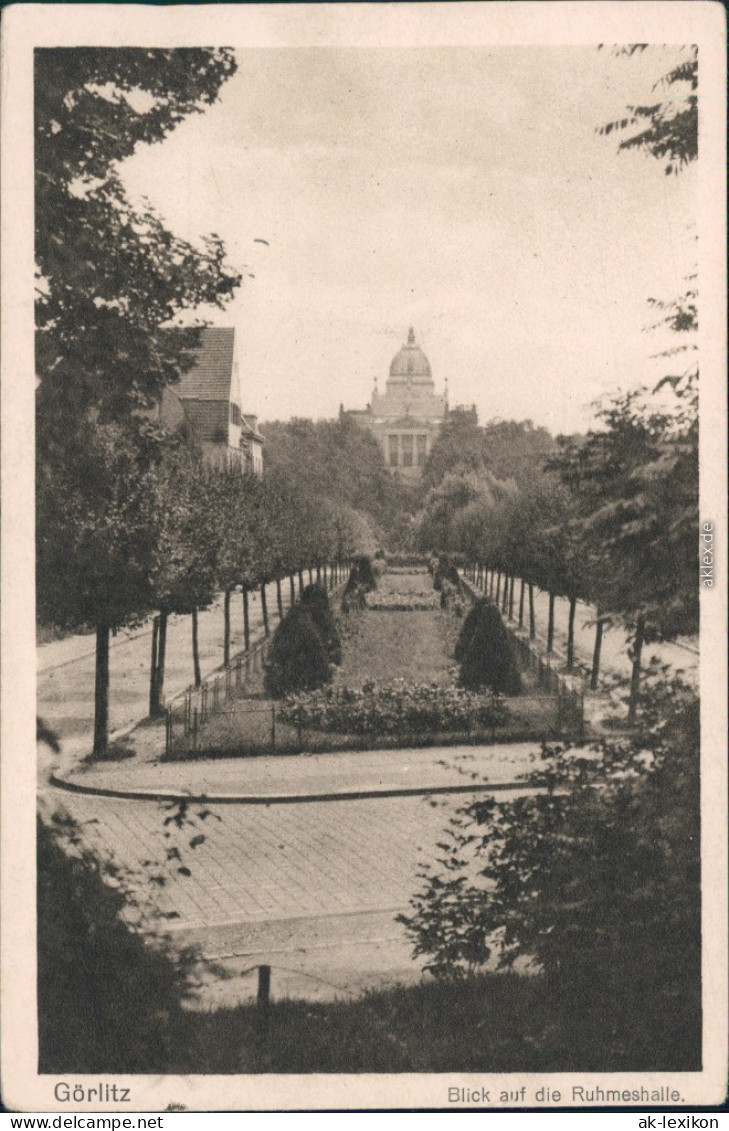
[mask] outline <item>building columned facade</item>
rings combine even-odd
[[[408,479],[418,479],[448,411],[448,397],[447,386],[442,395],[436,394],[429,360],[415,340],[414,330],[411,326],[406,342],[394,357],[390,367],[384,393],[380,393],[376,381],[370,404],[363,410],[351,410],[346,414],[373,434],[381,447],[388,469]]]

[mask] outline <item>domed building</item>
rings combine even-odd
[[[448,411],[447,386],[442,395],[436,394],[430,364],[425,354],[415,340],[414,329],[410,327],[407,341],[397,353],[391,363],[384,393],[380,393],[376,380],[371,402],[365,410],[353,410],[347,413],[361,426],[371,431],[382,448],[386,464],[393,474],[397,473],[408,479],[420,478],[423,467]]]

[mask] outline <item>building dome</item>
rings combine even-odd
[[[406,379],[410,378],[431,381],[432,379],[430,363],[420,347],[416,344],[412,327],[409,330],[407,342],[394,357],[389,370],[390,378],[399,379]]]

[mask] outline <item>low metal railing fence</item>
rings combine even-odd
[[[464,719],[461,727],[445,730],[409,728],[405,719],[401,728],[380,727],[374,719],[372,726],[354,731],[321,729],[301,721],[293,721],[283,702],[244,697],[244,681],[239,685],[234,678],[218,684],[218,707],[205,713],[205,700],[209,709],[215,702],[215,683],[195,706],[187,697],[179,707],[168,711],[167,757],[173,759],[199,756],[240,757],[268,754],[302,754],[465,745],[486,745],[515,741],[553,741],[559,739],[581,740],[584,732],[583,695],[578,689],[562,690],[555,694],[521,695],[505,700],[505,716],[492,724],[484,724],[475,717]]]

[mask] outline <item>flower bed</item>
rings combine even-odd
[[[385,573],[393,575],[402,575],[425,576],[429,574],[428,566],[397,566],[387,565]]]
[[[430,610],[437,607],[437,599],[433,589],[425,590],[400,592],[396,591],[378,593],[367,600],[367,607],[373,610],[405,612],[419,610]]]
[[[360,691],[342,687],[328,687],[287,697],[281,708],[281,719],[296,726],[353,734],[370,734],[395,735],[405,732],[410,734],[466,731],[503,725],[508,717],[508,710],[502,697],[487,691],[476,693],[449,686],[426,683],[417,684],[397,680],[384,684],[366,682]]]

